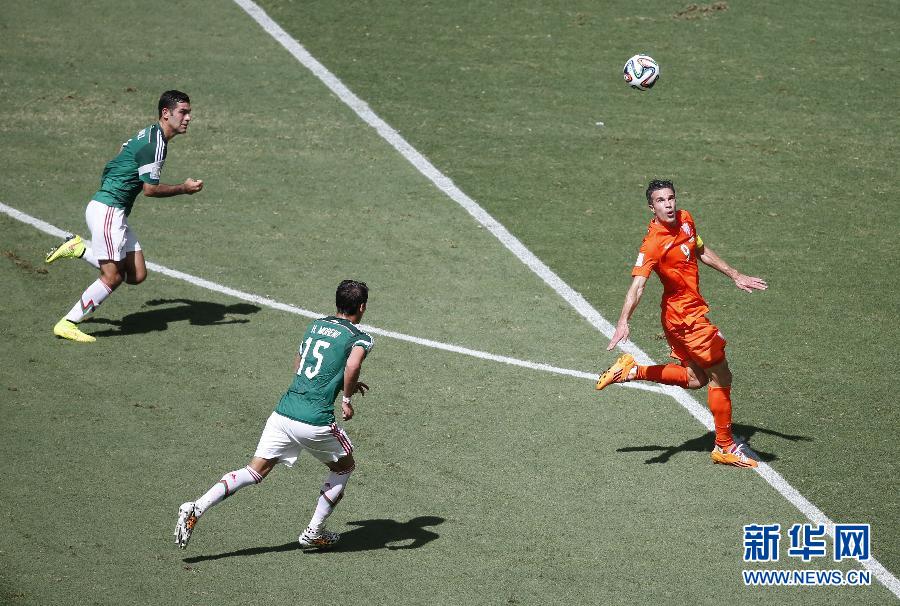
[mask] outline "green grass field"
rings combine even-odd
[[[176,510],[251,456],[264,421],[290,380],[290,364],[307,319],[153,272],[144,285],[119,289],[83,326],[99,340],[88,347],[53,339],[51,328],[96,274],[85,263],[41,261],[56,239],[0,212],[0,338],[0,448],[7,476],[0,486],[0,604],[231,604],[334,601],[356,604],[885,604],[897,598],[873,577],[871,587],[747,588],[740,574],[746,568],[857,570],[857,563],[786,557],[771,565],[742,562],[742,526],[753,523],[791,525],[808,519],[756,473],[711,465],[712,436],[669,395],[616,387],[597,394],[589,380],[512,366],[380,335],[362,374],[372,388],[347,426],[359,466],[329,526],[345,535],[332,553],[302,553],[294,544],[312,510],[325,470],[308,457],[209,512],[184,553],[171,542]],[[767,279],[770,290],[747,296],[713,271],[702,271],[703,291],[729,343],[737,431],[786,481],[834,521],[871,523],[873,556],[895,576],[900,570],[897,416],[890,364],[898,352],[900,206],[889,196],[897,165],[900,5],[888,2],[717,3],[721,10],[690,10],[681,2],[360,3],[265,0],[260,6],[376,112],[611,322],[616,320],[648,217],[642,191],[651,177],[672,177],[704,240],[740,271]],[[195,115],[189,134],[172,142],[162,180],[205,179],[206,189],[195,197],[138,200],[131,220],[150,261],[206,280],[323,314],[332,311],[334,286],[348,276],[371,285],[367,326],[580,372],[599,372],[615,358],[607,339],[458,205],[442,193],[233,2],[35,1],[0,10],[0,202],[63,229],[84,232],[83,212],[104,163],[132,133],[153,121],[158,93],[173,86],[191,94]],[[654,278],[631,324],[634,343],[659,361],[668,354],[658,320],[659,284]],[[621,80],[621,63],[640,50],[655,56],[663,68],[659,84],[649,94],[632,91]]]

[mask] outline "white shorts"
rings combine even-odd
[[[128,252],[133,252],[142,250],[135,234],[128,225],[124,210],[106,205],[95,200],[91,200],[87,206],[85,213],[86,222],[91,232],[92,252],[99,261],[106,260],[119,261],[123,260]]]
[[[268,419],[261,436],[255,454],[256,458],[275,459],[288,466],[293,466],[302,450],[305,450],[321,462],[335,462],[339,459],[352,453],[353,446],[344,430],[335,424],[324,426],[310,425],[273,412]]]

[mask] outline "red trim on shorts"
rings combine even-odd
[[[108,206],[104,223],[104,238],[106,243],[108,258],[109,260],[113,260],[113,249],[111,233],[111,225],[113,214],[113,208]]]
[[[344,449],[346,454],[348,455],[352,453],[352,445],[347,438],[336,424],[332,423],[330,426],[331,433],[338,441]]]

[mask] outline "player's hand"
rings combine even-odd
[[[355,389],[353,394],[358,393],[364,397],[369,387],[367,384],[358,381]]]
[[[627,339],[630,333],[630,329],[627,323],[620,323],[617,327],[607,347],[607,351],[611,351],[618,343]]]
[[[748,276],[739,273],[734,279],[735,284],[740,289],[746,292],[753,292],[753,290],[765,290],[769,287],[766,282],[760,278]]]
[[[350,420],[354,414],[354,409],[352,403],[346,402],[342,402],[342,420],[346,421]]]
[[[202,190],[203,186],[203,181],[196,179],[189,178],[184,181],[183,186],[186,194],[191,195],[198,192]]]

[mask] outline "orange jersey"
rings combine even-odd
[[[655,270],[663,285],[664,291],[661,304],[663,327],[667,329],[690,326],[708,313],[709,307],[699,292],[699,275],[697,257],[702,250],[702,242],[697,235],[692,215],[684,210],[678,210],[676,227],[670,228],[658,222],[655,218],[650,222],[647,233],[641,245],[638,257],[631,275],[649,277],[651,272]]]

